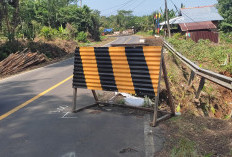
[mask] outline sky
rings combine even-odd
[[[134,15],[140,16],[144,15],[148,15],[157,10],[161,10],[158,8],[162,8],[164,10],[165,5],[164,0],[82,0],[83,5],[87,5],[92,9],[101,11],[101,15],[108,16],[117,14],[117,10],[132,10]],[[181,3],[183,3],[185,7],[194,7],[212,5],[217,3],[217,0],[167,0],[168,6],[168,8],[173,9],[175,9],[173,2],[179,9],[181,5]]]

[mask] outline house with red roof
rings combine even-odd
[[[177,25],[179,30],[184,34],[186,35],[186,38],[191,38],[193,41],[198,42],[198,40],[203,39],[208,39],[213,42],[217,43],[219,42],[218,25],[219,21],[223,20],[223,17],[219,14],[217,9],[214,4],[210,6],[206,6],[187,8],[183,8],[179,11],[181,16],[179,16],[169,20],[170,25]],[[160,24],[161,26],[165,26],[167,22],[165,21]]]

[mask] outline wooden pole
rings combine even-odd
[[[167,0],[165,0],[165,8],[166,16],[167,26],[169,38],[171,37],[170,25],[169,21],[168,10],[167,4]]]

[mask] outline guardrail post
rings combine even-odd
[[[200,95],[201,92],[204,86],[205,82],[205,78],[203,77],[202,76],[200,82],[196,95],[196,99],[199,99]]]
[[[192,69],[191,72],[190,77],[188,82],[188,86],[190,86],[192,82],[193,81],[195,76],[195,73]]]
[[[164,79],[167,91],[168,97],[168,105],[170,106],[171,110],[173,116],[175,116],[175,112],[176,108],[175,110],[175,105],[174,105],[172,97],[169,83],[167,75],[167,71],[164,58],[162,55],[162,67]]]

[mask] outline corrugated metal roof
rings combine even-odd
[[[222,16],[218,13],[218,11],[215,6],[203,6],[203,7],[185,8],[181,9],[182,16],[176,17],[172,19],[168,20],[170,21],[170,24],[190,23],[192,23],[210,21],[217,21],[224,20]],[[168,22],[163,22],[159,25],[164,25]]]
[[[179,22],[183,20],[184,17],[180,16],[178,17],[176,17],[169,20],[169,23],[172,24],[179,24]],[[162,26],[163,25],[166,25],[167,21],[165,21],[159,24]]]
[[[206,22],[189,23],[185,23],[179,24],[181,28],[182,31],[196,30],[209,29],[214,29],[218,28],[210,21],[208,21]]]
[[[218,12],[218,11],[215,6],[207,6],[203,7],[187,8],[181,9],[182,16],[184,17],[184,21],[181,21],[181,23],[191,23],[195,22],[212,21],[218,21],[223,20],[223,18]]]

